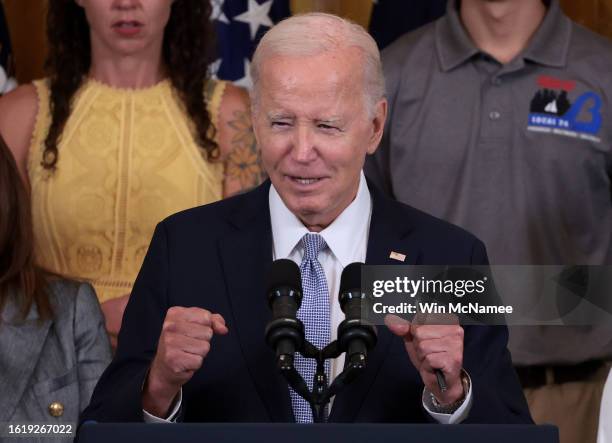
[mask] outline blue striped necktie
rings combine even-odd
[[[330,341],[330,303],[328,287],[324,270],[318,259],[318,253],[327,247],[325,240],[318,234],[306,234],[302,239],[304,254],[300,267],[303,290],[303,300],[297,316],[304,323],[306,339],[319,349],[323,349]],[[290,389],[291,400],[294,414],[297,423],[313,423],[313,418],[309,403],[301,397],[294,390]],[[311,392],[313,388],[313,381],[316,369],[316,361],[312,359],[306,359],[296,352],[295,366],[306,382]],[[330,375],[330,362],[325,361],[325,370],[328,380]]]

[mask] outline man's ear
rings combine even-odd
[[[386,99],[387,98],[383,98],[375,105],[374,114],[371,118],[372,130],[372,134],[367,151],[368,154],[373,154],[377,149],[382,137],[385,125],[388,109],[388,103]]]

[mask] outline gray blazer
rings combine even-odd
[[[54,319],[38,324],[38,311],[33,307],[24,323],[19,324],[15,322],[16,305],[10,302],[3,308],[0,326],[0,423],[41,422],[56,424],[76,423],[80,412],[88,405],[93,390],[99,377],[111,360],[110,344],[105,330],[103,317],[93,288],[89,284],[59,280],[51,282],[49,294],[55,313]],[[59,408],[64,410],[60,416],[52,416],[49,406],[54,403],[56,414]]]

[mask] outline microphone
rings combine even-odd
[[[344,268],[341,276],[339,296],[339,301],[341,308],[345,315],[345,320],[341,322],[338,328],[338,343],[340,350],[346,352],[346,364],[353,366],[358,369],[364,369],[366,364],[367,354],[376,344],[377,340],[377,334],[376,327],[370,323],[362,319],[362,305],[367,302],[365,293],[361,290],[361,267],[363,263],[354,262]]]
[[[265,339],[267,344],[276,351],[277,363],[282,372],[293,369],[294,352],[303,350],[305,336],[303,323],[297,317],[297,313],[302,301],[302,287],[300,270],[296,263],[288,259],[281,259],[273,262],[268,276],[267,293],[268,304],[272,311],[272,319],[267,325],[265,331]]]

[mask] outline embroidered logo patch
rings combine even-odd
[[[602,100],[600,96],[593,92],[586,92],[576,98],[574,102],[571,101],[571,94],[576,88],[576,82],[557,79],[549,76],[540,76],[537,81],[539,88],[530,104],[529,122],[527,129],[536,132],[549,133],[576,138],[584,139],[599,143],[601,139],[597,136],[602,124],[601,110]]]

